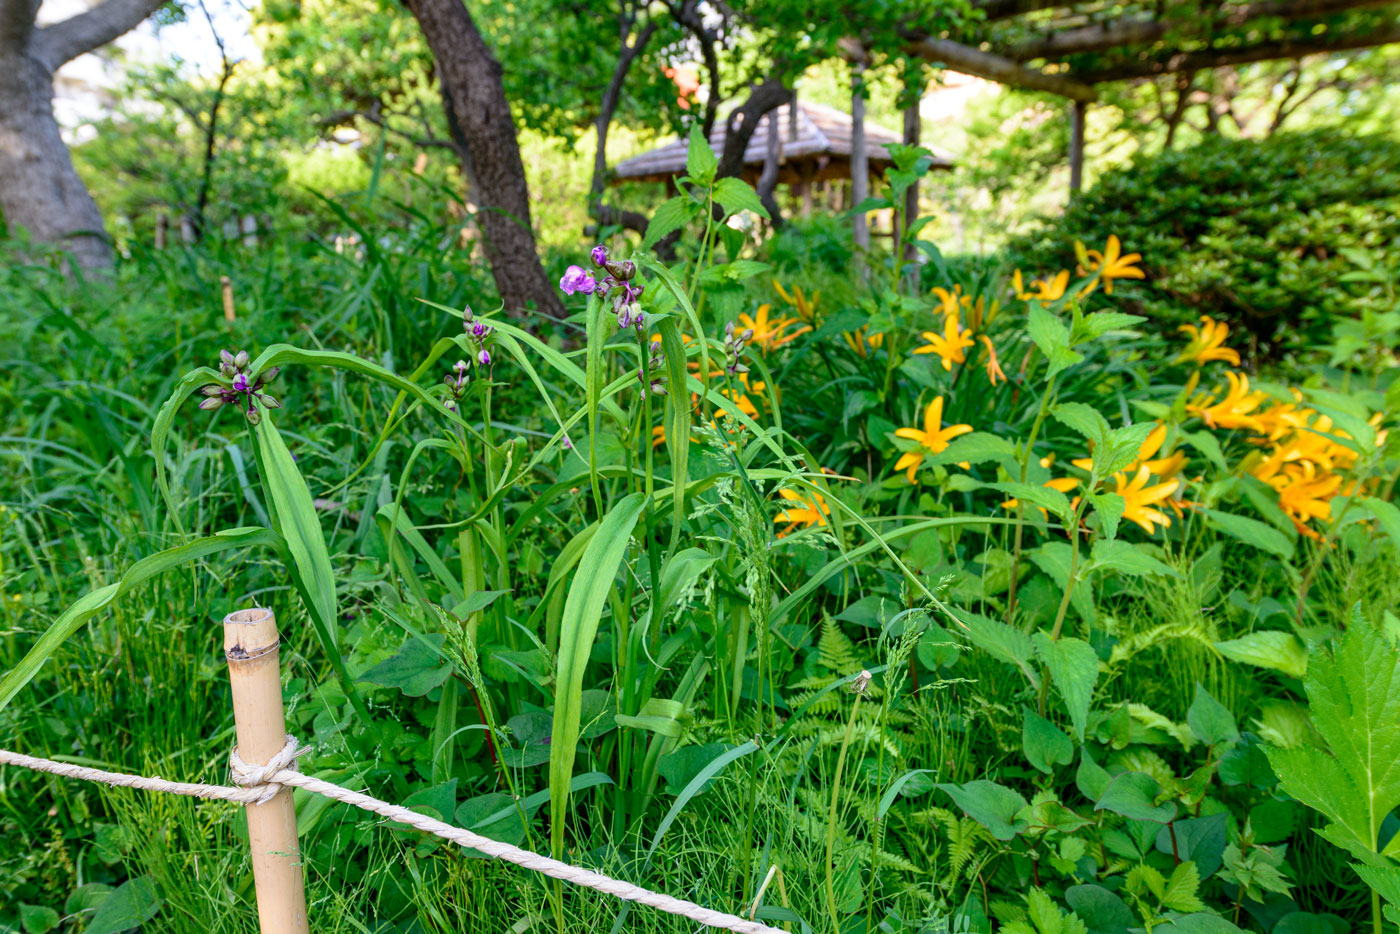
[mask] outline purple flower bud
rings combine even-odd
[[[215,396],[204,399],[200,404],[198,408],[205,410],[211,410],[219,408],[224,404],[222,398]]]
[[[607,261],[605,265],[607,270],[617,279],[626,282],[634,277],[636,269],[635,264],[630,261]]]
[[[590,256],[595,265],[601,267],[607,263],[608,259],[608,253],[606,247],[602,245],[597,245],[591,251]]]
[[[573,443],[569,437],[570,436],[565,435],[563,439],[562,445],[565,450],[573,450]]]
[[[248,354],[244,351],[239,351],[234,358],[234,365],[241,370],[247,367],[249,360]]]
[[[459,375],[466,373],[470,365],[464,360],[459,360],[454,365],[454,369]],[[450,375],[447,379],[451,379]]]
[[[489,366],[492,361],[491,355],[487,349],[483,348],[478,352],[478,361],[483,366]]]
[[[559,284],[561,289],[565,294],[572,295],[577,293],[590,294],[597,288],[597,284],[592,275],[579,266],[571,264],[566,271]]]
[[[280,372],[280,367],[273,367],[259,375],[258,382],[264,384],[269,383],[276,379]]]
[[[630,310],[632,306],[621,302],[617,307],[617,319],[619,327],[624,329],[630,326],[632,321]]]
[[[232,379],[232,387],[234,391],[241,393],[245,393],[249,392],[249,383],[245,374],[239,373]]]
[[[264,405],[270,408],[281,408],[280,402],[274,397],[265,394],[260,396],[260,398]]]
[[[255,408],[250,405],[248,409],[245,413],[246,418],[251,425],[255,426],[259,424],[262,417],[260,412]]]
[[[222,365],[232,368],[235,364],[235,358],[228,350],[221,350],[219,356]]]

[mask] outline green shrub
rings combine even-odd
[[[1351,311],[1349,287],[1338,279],[1350,266],[1338,251],[1361,246],[1381,252],[1392,267],[1400,255],[1400,142],[1379,136],[1347,138],[1322,131],[1279,135],[1265,141],[1211,139],[1192,149],[1162,153],[1107,173],[1059,218],[1048,218],[1009,247],[1013,257],[1029,274],[1074,265],[1073,239],[1099,247],[1110,234],[1117,234],[1128,250],[1142,253],[1146,281],[1122,284],[1127,310],[1145,313],[1172,327],[1206,313],[1249,329],[1261,352],[1271,355],[1326,334],[1329,317]]]

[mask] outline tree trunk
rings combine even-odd
[[[467,172],[474,185],[473,196],[479,208],[477,219],[498,291],[507,309],[518,314],[532,305],[547,315],[563,317],[563,306],[558,291],[546,276],[538,256],[531,221],[528,189],[518,146],[514,121],[504,92],[501,66],[486,44],[461,0],[406,0],[433,53],[444,95],[451,102],[449,121],[457,123],[469,165]]]
[[[52,110],[53,74],[44,63],[28,53],[0,53],[0,215],[11,231],[24,227],[36,242],[56,244],[71,252],[78,266],[86,269],[111,265],[112,255],[100,211],[76,172]]]
[[[862,204],[868,196],[869,174],[868,154],[865,136],[865,101],[863,83],[863,68],[857,65],[853,70],[851,116],[852,123],[850,168],[853,206]],[[868,221],[864,211],[853,215],[853,237],[858,265],[863,266],[864,254],[869,251],[870,241]]]

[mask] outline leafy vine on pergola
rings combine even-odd
[[[1052,93],[1071,101],[1071,189],[1079,188],[1082,171],[1085,108],[1100,97],[1096,85],[1266,61],[1376,47],[1400,41],[1400,3],[1390,0],[1254,0],[1215,3],[1210,0],[1149,0],[1070,2],[1063,0],[972,0],[973,15],[960,30],[937,35],[909,29],[900,34],[903,54],[1016,88]],[[844,40],[841,51],[852,61],[863,62],[870,57],[860,38]]]

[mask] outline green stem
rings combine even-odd
[[[1034,454],[1034,445],[1049,409],[1055,390],[1056,374],[1047,381],[1045,392],[1042,395],[1040,405],[1020,458],[1020,470],[1019,481],[1023,483],[1027,482],[1030,461]],[[1014,528],[1012,560],[1010,570],[1008,593],[1007,624],[1012,624],[1017,601],[1018,572],[1023,548],[1024,504],[1018,503],[1016,521]]]
[[[840,796],[842,775],[848,749],[853,736],[854,725],[862,696],[856,693],[850,716],[848,720],[839,752],[833,779],[831,802],[829,808],[824,860],[825,880],[825,894],[834,932],[840,932],[840,913],[835,894],[833,861],[836,833],[837,810]]]

